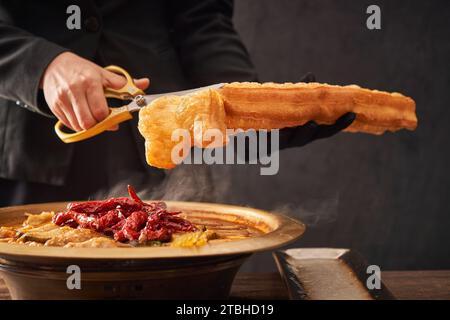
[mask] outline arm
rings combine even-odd
[[[72,53],[63,47],[18,28],[7,22],[5,18],[0,18],[0,97],[18,101],[21,106],[47,116],[55,116],[67,126],[77,131],[89,128],[108,116],[109,112],[103,90],[106,85],[112,88],[121,88],[125,83],[125,79],[100,67],[95,64]],[[140,79],[135,84],[144,90],[148,85],[148,79]]]
[[[44,103],[39,103],[39,84],[43,73],[49,63],[58,55],[67,49],[44,39],[37,37],[10,24],[4,18],[0,20],[0,97],[12,100],[19,101],[22,106],[27,106],[32,110],[48,116],[52,115]]]
[[[169,12],[172,18],[173,37],[185,73],[193,86],[201,86],[221,82],[246,81],[256,81],[257,76],[246,49],[233,26],[232,20],[233,10],[233,0],[172,0]]]

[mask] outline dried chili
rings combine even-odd
[[[112,198],[104,201],[92,201],[68,204],[67,210],[56,214],[53,218],[54,223],[61,226],[66,225],[75,228],[84,228],[91,229],[112,237],[116,240],[122,242],[135,242],[144,243],[154,241],[166,242],[171,240],[173,233],[197,231],[193,224],[179,216],[180,212],[174,212],[168,211],[165,202],[151,202],[147,203],[141,200],[136,193],[133,187],[129,185],[128,188],[129,197]]]

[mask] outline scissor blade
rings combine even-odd
[[[145,95],[143,98],[145,99],[145,105],[147,105],[156,99],[167,95],[176,95],[178,96],[196,92],[197,91],[207,89],[217,89],[221,88],[224,84],[222,83],[218,83],[220,84],[216,84],[208,86],[202,87],[186,90],[171,92],[156,94]],[[129,105],[128,103],[128,109],[130,112],[137,111],[141,108],[134,99]]]

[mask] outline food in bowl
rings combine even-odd
[[[36,214],[25,213],[27,217],[22,225],[4,226],[0,228],[0,242],[22,244],[34,246],[104,248],[113,247],[171,246],[182,247],[202,246],[211,243],[238,240],[261,235],[267,232],[265,225],[258,226],[230,215],[210,216],[205,212],[171,210],[167,208],[166,203],[159,201],[144,202],[137,195],[132,187],[128,186],[129,197],[112,198],[106,200],[69,203],[65,210],[57,212],[47,211]]]
[[[129,197],[113,198],[101,201],[91,201],[76,203],[69,203],[66,210],[59,212],[43,212],[39,214],[27,214],[27,218],[21,227],[0,227],[0,242],[21,243],[32,246],[86,247],[118,247],[160,245],[174,241],[174,245],[184,246],[205,244],[216,236],[214,232],[201,225],[195,225],[181,216],[181,212],[168,211],[165,202],[145,202],[140,199],[132,187],[128,186]],[[190,233],[189,237],[181,237],[180,234]]]

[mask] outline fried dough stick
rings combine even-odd
[[[207,147],[216,147],[226,144],[226,129],[261,130],[278,129],[303,125],[311,120],[319,124],[332,124],[345,113],[352,112],[356,114],[356,120],[344,131],[353,132],[361,132],[379,135],[387,131],[395,132],[401,129],[414,130],[417,126],[414,100],[399,93],[391,93],[361,88],[355,85],[339,86],[316,83],[287,83],[283,84],[269,83],[230,83],[219,89],[207,89],[183,96],[163,96],[141,109],[139,116],[139,129],[145,140],[147,162],[152,166],[168,169],[177,166],[172,160],[172,151],[179,142],[171,137],[176,129],[186,129],[191,137],[190,146]],[[208,129],[219,130],[225,138],[208,145],[209,139],[205,134]]]

